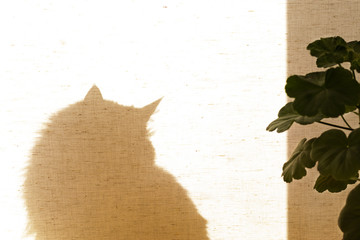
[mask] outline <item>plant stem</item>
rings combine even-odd
[[[341,117],[345,123],[349,128],[353,130],[353,129],[345,119],[342,114]]]
[[[359,113],[357,114],[359,118],[359,127],[360,125],[360,107],[358,104],[357,106]],[[350,69],[352,70],[353,77],[355,81],[357,81],[356,78],[355,72],[354,69]]]
[[[328,123],[321,121],[316,121],[319,123],[330,126],[335,127],[342,129],[348,130],[352,131],[354,129],[350,128],[341,126],[329,123]]]
[[[352,68],[352,73],[355,81],[356,81],[356,77],[355,72]]]

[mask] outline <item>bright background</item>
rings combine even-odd
[[[208,220],[208,232],[211,240],[229,240],[250,239],[285,240],[287,233],[287,187],[281,178],[281,168],[286,158],[286,134],[269,133],[264,130],[269,122],[275,119],[279,108],[285,104],[286,100],[283,90],[286,77],[286,0],[280,0],[190,0],[150,0],[97,1],[13,0],[0,3],[0,167],[0,238],[8,240],[31,239],[24,236],[27,219],[21,196],[23,171],[39,131],[51,115],[73,103],[82,99],[94,83],[99,87],[105,99],[115,101],[123,105],[143,106],[159,98],[164,97],[149,126],[155,132],[151,139],[156,151],[157,163],[173,174],[188,191],[203,217]]]

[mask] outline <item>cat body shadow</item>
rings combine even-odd
[[[98,88],[94,85],[83,101],[74,104],[52,116],[33,149],[32,156],[26,169],[23,195],[28,215],[28,234],[35,234],[37,240],[175,240],[208,240],[206,229],[206,221],[199,213],[183,187],[166,171],[155,165],[155,151],[149,139],[147,123],[160,101],[159,100],[142,108],[126,107],[103,99]]]

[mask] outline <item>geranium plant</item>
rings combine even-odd
[[[356,79],[356,72],[360,74],[360,41],[346,42],[342,37],[327,37],[310,43],[307,47],[311,55],[317,58],[316,63],[317,67],[322,68],[323,71],[313,72],[303,75],[293,75],[288,77],[285,88],[286,94],[293,100],[280,109],[277,119],[270,123],[266,130],[281,132],[288,130],[294,123],[305,125],[316,123],[328,125],[331,129],[324,132],[319,136],[314,138],[301,140],[288,160],[283,166],[283,171],[282,175],[285,182],[289,183],[296,179],[302,179],[306,174],[306,169],[315,167],[320,173],[313,187],[319,192],[329,191],[333,193],[345,190],[349,184],[354,184],[360,181],[358,173],[360,169],[360,116],[359,120],[359,126],[351,126],[345,118],[350,114],[360,115],[360,85]],[[360,185],[357,185],[348,195],[345,206],[340,213],[338,223],[343,235],[343,240],[360,240]],[[329,118],[341,118],[343,125],[329,123]]]

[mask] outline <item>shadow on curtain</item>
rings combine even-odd
[[[207,240],[206,221],[199,213],[184,189],[178,184],[173,176],[155,165],[154,158],[154,150],[148,138],[147,122],[155,110],[160,100],[142,108],[126,107],[103,99],[98,88],[94,85],[83,101],[71,105],[53,116],[33,149],[32,157],[26,170],[24,189],[24,197],[29,219],[28,234],[35,234],[37,240],[58,240],[62,239],[97,240]]]
[[[325,70],[316,67],[316,59],[310,56],[309,51],[305,49],[309,43],[324,37],[339,36],[343,37],[347,41],[360,40],[360,29],[354,25],[360,21],[360,2],[352,0],[326,0],[322,1],[304,0],[287,0],[287,37],[288,75],[298,74],[303,75],[310,72],[321,71]],[[298,181],[294,181],[288,185],[288,240],[304,240],[342,239],[342,234],[337,224],[338,216],[342,208],[345,204],[346,197],[349,191],[353,186],[349,186],[347,190],[341,193],[333,194],[327,192],[321,193],[316,192],[313,187],[318,176],[316,169],[310,169],[306,177]],[[291,128],[288,134],[288,155],[292,152],[300,140],[305,137],[309,139],[313,137],[318,137],[324,131],[330,128],[317,124],[308,126],[295,126]],[[354,127],[358,125],[358,117],[345,116],[350,123]],[[344,122],[332,122],[341,125]],[[326,121],[335,121],[328,118]]]

